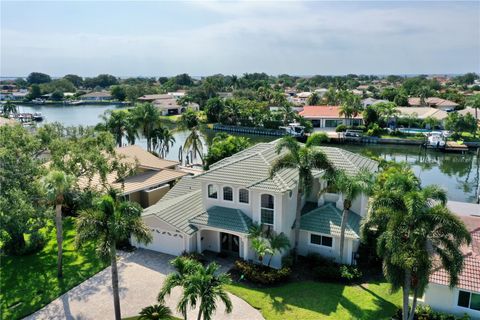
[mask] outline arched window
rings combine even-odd
[[[233,201],[233,190],[232,188],[227,186],[223,188],[223,200],[228,201]]]
[[[208,187],[208,198],[217,199],[218,195],[218,191],[216,186],[212,184],[209,184]]]
[[[274,223],[274,198],[272,195],[266,194],[262,194],[261,197],[261,223],[264,224],[269,225],[273,225]]]
[[[240,189],[239,192],[239,201],[240,203],[244,203],[248,204],[249,202],[249,191],[246,189]]]

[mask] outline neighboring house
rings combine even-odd
[[[176,115],[180,114],[184,112],[188,109],[191,109],[195,111],[199,111],[199,105],[195,103],[189,103],[185,105],[179,104],[178,99],[186,94],[183,92],[174,92],[176,93],[161,94],[157,94],[145,95],[137,99],[142,102],[150,102],[159,109],[162,115]]]
[[[452,101],[447,100],[435,97],[430,97],[426,99],[425,100],[426,106],[436,108],[445,111],[449,111],[453,110],[460,105]],[[422,99],[413,97],[408,99],[408,105],[412,107],[426,107],[421,105],[421,100]]]
[[[311,121],[314,128],[336,128],[339,124],[352,125],[363,125],[363,118],[361,114],[359,114],[353,118],[347,119],[342,115],[340,115],[340,106],[305,106],[299,114],[306,119]]]
[[[206,251],[221,252],[248,260],[258,261],[255,253],[251,248],[251,242],[248,238],[249,229],[253,223],[261,224],[264,228],[277,233],[284,233],[294,244],[294,225],[296,213],[296,205],[298,173],[296,169],[284,169],[270,179],[269,172],[271,165],[279,156],[275,150],[275,142],[258,144],[212,165],[209,170],[200,175],[184,177],[157,203],[143,211],[142,218],[152,232],[153,240],[149,245],[135,244],[141,247],[178,256],[183,252],[201,252]],[[299,253],[305,255],[311,252],[317,252],[338,261],[340,257],[339,242],[341,219],[341,212],[343,201],[341,195],[325,193],[319,197],[318,193],[326,188],[326,182],[323,178],[324,171],[314,171],[314,186],[310,197],[303,199],[305,213],[302,214]],[[362,196],[354,200],[346,231],[346,263],[354,263],[354,257],[359,245],[359,223],[366,214],[368,197]],[[362,168],[373,171],[377,171],[377,163],[364,157],[338,148],[321,147],[336,168],[345,170],[350,174],[354,174]],[[277,268],[281,266],[282,253],[273,257],[272,266]]]
[[[368,106],[375,105],[375,104],[385,102],[385,103],[390,102],[387,100],[375,99],[370,97],[362,100],[362,104],[364,108]]]
[[[447,206],[454,213],[464,222],[472,237],[472,242],[470,246],[465,246],[462,250],[464,254],[464,266],[462,271],[459,276],[458,284],[453,288],[449,288],[449,276],[443,268],[439,268],[431,275],[428,287],[419,302],[430,306],[436,310],[459,315],[467,314],[474,319],[480,319],[480,205],[467,203],[455,202],[448,202]]]
[[[324,88],[317,88],[319,89],[315,89],[314,91],[319,97],[323,97],[326,92],[328,92],[328,89]]]
[[[134,173],[121,181],[118,180],[118,174],[114,171],[107,176],[107,184],[115,189],[119,190],[119,195],[125,199],[139,203],[144,208],[151,206],[160,200],[180,178],[187,174],[177,170],[178,162],[158,158],[137,145],[131,145],[129,146],[116,148],[115,152],[123,157],[123,161],[135,167]],[[98,176],[94,176],[90,185],[95,189],[100,190],[104,188],[103,187]],[[82,186],[88,186],[88,181],[84,178],[80,178],[79,184]]]
[[[479,120],[480,116],[480,110],[477,110],[476,112],[475,108],[470,107],[466,107],[465,109],[457,111],[460,115],[465,116],[468,114],[470,114],[475,118],[476,116],[477,121]]]
[[[398,107],[395,109],[399,112],[396,116],[401,117],[413,116],[419,119],[423,120],[428,117],[431,117],[436,119],[440,121],[444,121],[447,117],[448,113],[442,110],[434,108],[428,107]]]
[[[111,100],[113,99],[109,91],[100,91],[98,92],[92,92],[85,94],[81,96],[80,97],[81,100],[90,101],[106,101]]]

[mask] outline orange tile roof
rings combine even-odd
[[[344,118],[344,116],[340,114],[340,107],[338,106],[304,106],[302,111],[299,114],[305,117],[310,118]],[[363,118],[360,114],[353,118],[359,119]]]

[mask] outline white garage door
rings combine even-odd
[[[152,242],[147,245],[142,244],[138,245],[139,247],[160,252],[173,255],[179,255],[185,250],[184,243],[184,237],[182,234],[160,229],[151,229],[152,236],[153,238]]]

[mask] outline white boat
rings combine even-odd
[[[437,131],[433,131],[426,134],[427,136],[427,141],[426,146],[432,148],[444,148],[446,143],[446,136],[447,135],[442,132]]]
[[[280,127],[280,129],[283,129],[289,135],[296,137],[300,137],[304,136],[305,132],[305,127],[300,125],[299,123],[291,123],[287,125],[289,126]]]

